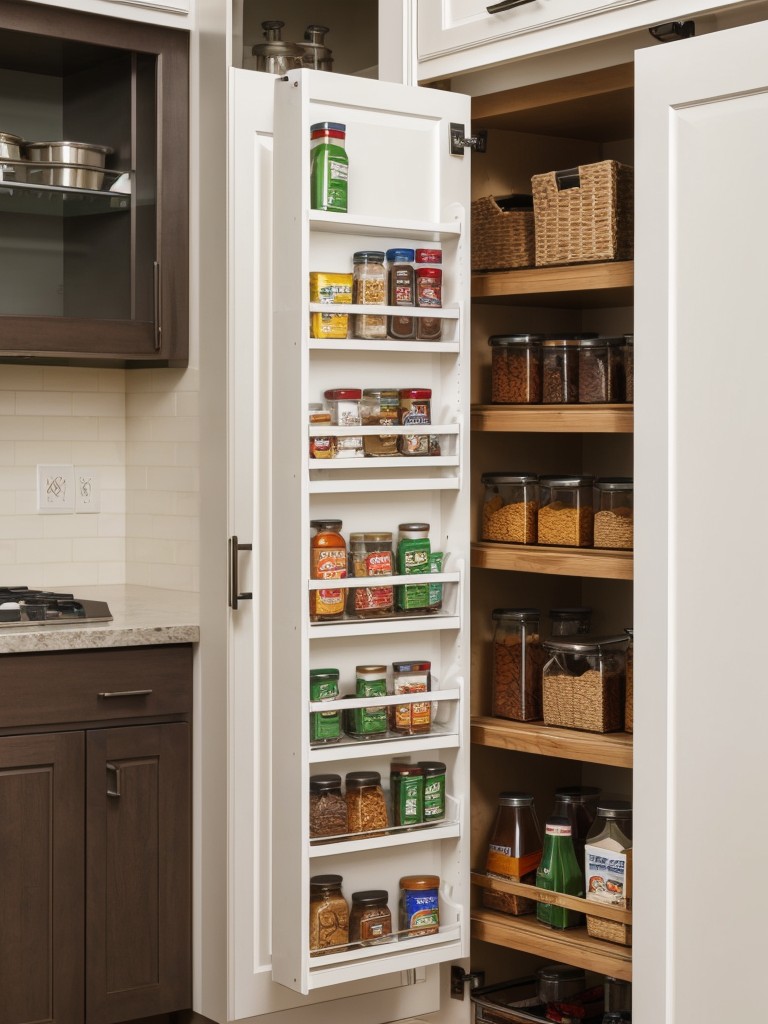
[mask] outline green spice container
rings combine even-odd
[[[409,764],[392,764],[390,770],[390,786],[394,826],[402,826],[420,824],[424,819],[424,808],[425,774],[422,767]]]
[[[576,858],[572,837],[572,828],[569,820],[564,817],[554,816],[547,820],[542,858],[536,873],[536,884],[539,888],[580,897],[584,897],[584,878]],[[556,929],[565,929],[583,924],[584,915],[576,911],[546,903],[538,902],[536,911],[537,921]]]
[[[388,727],[386,706],[375,707],[355,708],[347,712],[347,732],[356,739],[366,739],[386,733]],[[387,696],[386,665],[371,665],[369,666],[358,666],[356,670],[356,697]]]
[[[341,732],[340,710],[338,705],[326,711],[310,713],[310,744],[334,743],[339,740]],[[334,702],[339,699],[339,671],[335,669],[323,669],[310,669],[310,700]]]
[[[326,211],[346,213],[348,209],[348,159],[345,149],[346,125],[334,122],[320,122],[311,126],[310,179],[310,204],[312,209]]]
[[[445,818],[446,810],[446,767],[445,763],[434,761],[421,761],[417,763],[424,773],[424,822],[441,820]]]
[[[429,538],[429,523],[401,523],[399,527],[399,536],[397,554],[398,575],[429,574],[431,569],[431,546]],[[430,603],[430,587],[428,582],[415,585],[401,585],[396,588],[396,605],[400,610],[409,611],[428,608]]]

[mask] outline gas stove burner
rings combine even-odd
[[[75,598],[73,594],[35,590],[22,586],[16,587],[0,587],[0,627],[12,627],[83,622],[112,621],[112,616],[106,602],[95,600],[84,600]]]

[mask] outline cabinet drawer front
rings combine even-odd
[[[0,725],[2,729],[190,713],[192,704],[192,654],[190,645],[177,645],[0,656]]]

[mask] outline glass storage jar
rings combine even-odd
[[[579,344],[579,393],[578,402],[586,404],[611,403],[624,403],[625,388],[622,350],[624,343],[623,337],[600,337],[589,339],[583,339]]]
[[[310,881],[309,928],[310,938],[310,950],[314,952],[348,944],[349,938],[349,909],[342,892],[342,876],[333,874],[311,876]]]
[[[310,522],[313,533],[310,543],[310,579],[331,581],[347,578],[347,554],[345,541],[341,534],[342,520],[322,520],[317,519]],[[345,593],[343,589],[331,587],[309,591],[310,620],[315,621],[326,621],[343,617],[345,606]]]
[[[431,732],[432,705],[430,701],[420,702],[390,705],[390,726],[393,732],[406,735],[424,734]],[[427,692],[431,690],[431,661],[404,661],[393,663],[393,677],[392,694],[405,694]]]
[[[386,803],[379,773],[375,771],[354,771],[346,774],[345,781],[347,808],[347,832],[352,833],[368,833],[387,828],[389,824]]]
[[[329,706],[327,711],[315,712],[310,712],[310,744],[315,745],[338,742],[341,734],[341,717],[338,703],[339,695],[339,669],[327,668],[310,669],[310,701],[318,701],[327,702]]]
[[[599,800],[597,807],[597,814],[586,840],[585,855],[585,879],[586,897],[588,901],[619,906],[628,906],[631,899],[632,873],[632,807],[629,802],[621,800]],[[631,944],[631,925],[587,914],[587,929],[590,936],[625,945]]]
[[[423,256],[424,250],[418,250],[416,256],[415,284],[416,306],[423,308],[442,308],[442,269],[429,261],[431,265],[423,265]],[[438,341],[442,335],[442,317],[434,317],[419,317],[416,321],[416,337],[420,340]]]
[[[345,714],[345,731],[354,738],[362,741],[387,733],[387,708],[384,704],[378,706],[368,706],[347,710]],[[356,667],[356,681],[355,696],[359,698],[369,698],[387,696],[386,665],[362,665]]]
[[[624,721],[626,635],[605,637],[562,638],[545,641],[544,647],[548,657],[543,669],[543,716],[544,724],[601,733],[623,730]]]
[[[620,549],[633,549],[633,480],[629,478],[620,478],[598,478],[595,484],[594,547]]]
[[[496,816],[489,841],[486,860],[486,873],[494,877],[533,884],[542,853],[542,839],[532,795],[520,792],[501,792],[499,796]],[[491,909],[517,916],[534,913],[536,906],[535,901],[519,895],[484,888],[482,892],[483,905]]]
[[[624,344],[622,350],[624,368],[625,386],[625,399],[627,403],[633,403],[634,399],[634,334],[628,334],[624,336]]]
[[[539,404],[542,400],[542,344],[546,336],[542,334],[512,334],[491,336],[487,342],[491,348],[491,404]]]
[[[594,478],[590,476],[548,476],[540,478],[538,522],[538,543],[545,545],[584,547],[591,547],[593,542],[593,488]]]
[[[388,305],[393,306],[413,307],[415,303],[415,274],[413,266],[414,250],[405,248],[394,248],[386,251],[386,257],[388,265]],[[396,340],[407,340],[415,337],[415,317],[399,314],[387,316],[388,336]]]
[[[341,791],[341,777],[336,773],[309,776],[309,837],[314,838],[339,835],[346,833],[347,819],[346,803]]]
[[[575,607],[573,608],[555,608],[549,610],[550,628],[550,637],[589,634],[591,627],[591,619],[592,609],[585,607]]]
[[[324,395],[325,403],[331,414],[333,425],[344,427],[356,427],[361,425],[360,401],[362,396],[362,390],[355,388],[336,388],[325,390]],[[334,458],[355,458],[364,456],[362,436],[334,436]]]
[[[496,472],[483,474],[481,480],[485,487],[482,514],[482,540],[506,543],[533,544],[537,543],[538,485],[538,475],[530,473],[511,473]]]
[[[576,336],[555,338],[549,337],[542,342],[542,403],[547,404],[568,404],[577,403],[579,399],[579,352],[580,338]]]
[[[536,609],[526,608],[522,609],[496,609],[491,613],[495,625],[493,641],[492,712],[494,716],[519,721],[536,721],[542,718],[542,672],[544,657],[539,628],[540,612]]]
[[[361,421],[363,426],[394,425],[398,424],[400,407],[399,398],[399,389],[386,388],[382,389],[363,389],[361,404]],[[398,456],[398,438],[396,434],[382,434],[380,435],[364,435],[363,442],[365,455],[375,457]]]
[[[633,733],[633,663],[634,659],[633,650],[633,628],[626,628],[625,632],[628,638],[628,644],[626,654],[626,689],[625,712],[625,731],[629,733]]]
[[[571,835],[579,866],[583,869],[584,863],[584,847],[586,838],[595,819],[597,802],[601,792],[600,788],[589,786],[574,786],[556,788],[552,816],[566,817],[571,823],[572,831]]]
[[[391,532],[372,532],[350,534],[350,548],[351,574],[356,578],[391,576],[394,570],[393,536]],[[348,604],[348,611],[358,618],[368,618],[392,615],[394,608],[394,588],[390,585],[383,586],[362,586],[351,589]]]
[[[399,931],[408,933],[399,937],[404,938],[434,934],[439,931],[439,875],[411,875],[400,878]]]
[[[372,250],[361,250],[353,254],[353,304],[370,306],[386,306],[387,294],[387,273],[384,265],[385,255],[384,251]],[[384,340],[387,336],[387,318],[385,314],[366,313],[354,315],[354,337],[366,340]]]
[[[428,388],[408,388],[399,390],[399,423],[403,425],[422,426],[431,424],[431,406],[432,390]],[[402,434],[399,438],[399,450],[402,455],[413,456],[425,456],[430,454],[430,436],[427,432],[418,434]]]
[[[352,905],[349,924],[349,942],[373,943],[387,936],[391,935],[392,929],[391,913],[388,907],[388,892],[384,890],[369,890],[352,893]]]

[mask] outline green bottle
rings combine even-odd
[[[346,125],[334,122],[321,122],[311,126],[310,179],[310,204],[312,209],[344,213],[348,212],[348,159],[345,149]]]
[[[583,897],[584,893],[583,875],[577,861],[573,845],[571,824],[567,818],[558,816],[549,818],[546,823],[544,844],[542,858],[536,873],[536,886],[543,889]],[[576,911],[546,903],[538,902],[536,912],[538,921],[553,928],[564,929],[582,924],[584,920],[584,915]]]

